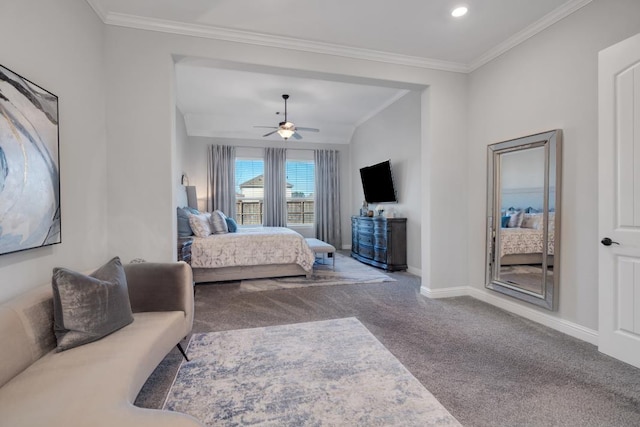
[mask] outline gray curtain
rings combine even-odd
[[[236,215],[235,174],[235,147],[231,146],[211,145],[208,151],[207,193],[207,211],[211,212],[215,210],[220,210],[228,216],[235,219]]]
[[[286,182],[286,149],[282,148],[265,148],[264,167],[264,191],[263,226],[271,226],[286,227],[287,223]]]
[[[336,150],[314,150],[315,170],[315,216],[316,238],[326,242],[334,246],[339,249],[342,245],[341,230],[339,161],[339,152]]]

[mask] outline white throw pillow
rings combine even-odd
[[[511,212],[507,214],[511,217],[510,218],[508,224],[508,228],[520,228],[522,224],[524,218],[524,214],[523,211],[518,211],[516,212]]]
[[[521,227],[522,228],[527,228],[539,230],[543,228],[543,213],[525,213]]]
[[[189,215],[189,223],[192,229],[194,234],[198,237],[206,237],[212,234],[210,223],[211,213],[204,213],[202,214],[193,214]]]
[[[229,232],[225,214],[219,210],[215,210],[211,215],[211,222],[212,232],[215,234],[223,234]]]

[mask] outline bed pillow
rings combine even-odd
[[[236,221],[232,218],[226,217],[225,220],[227,224],[228,230],[230,233],[234,233],[237,232],[238,227]]]
[[[192,229],[189,223],[189,216],[191,212],[185,208],[177,208],[177,215],[178,237],[186,237],[190,236],[194,234]]]
[[[522,211],[519,211],[510,213],[509,214],[510,217],[508,223],[508,228],[517,228],[521,227],[524,217],[524,215]]]
[[[66,350],[98,340],[133,322],[133,317],[129,299],[126,277],[120,258],[116,257],[88,276],[65,268],[54,268],[52,280],[54,315],[54,331],[56,336],[58,352]]]
[[[228,233],[229,231],[226,220],[226,215],[219,210],[217,210],[211,213],[211,226],[213,234],[221,234]]]
[[[211,215],[210,213],[204,213],[200,214],[191,214],[189,217],[189,223],[192,229],[194,234],[198,237],[206,237],[212,234],[210,223]]]
[[[521,227],[524,228],[534,229],[538,230],[542,229],[543,219],[543,214],[539,213],[526,213],[523,215],[523,219]]]

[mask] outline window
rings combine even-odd
[[[287,202],[287,225],[291,226],[310,225],[314,224],[314,202],[315,180],[315,170],[313,160],[290,160],[288,159],[286,163],[287,189],[286,188]]]
[[[247,158],[237,157],[235,167],[236,205],[236,222],[240,225],[262,225],[262,220],[264,189],[264,160],[260,158]]]
[[[263,221],[264,179],[264,161],[261,149],[246,149],[237,151],[235,167],[236,213],[236,222],[240,225],[261,225]],[[299,150],[287,150],[286,173],[287,226],[309,226],[314,224],[314,208],[315,170],[312,152]]]

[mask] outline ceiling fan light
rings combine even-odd
[[[277,132],[280,136],[286,140],[292,136],[295,132],[294,130],[286,128],[279,128]]]

